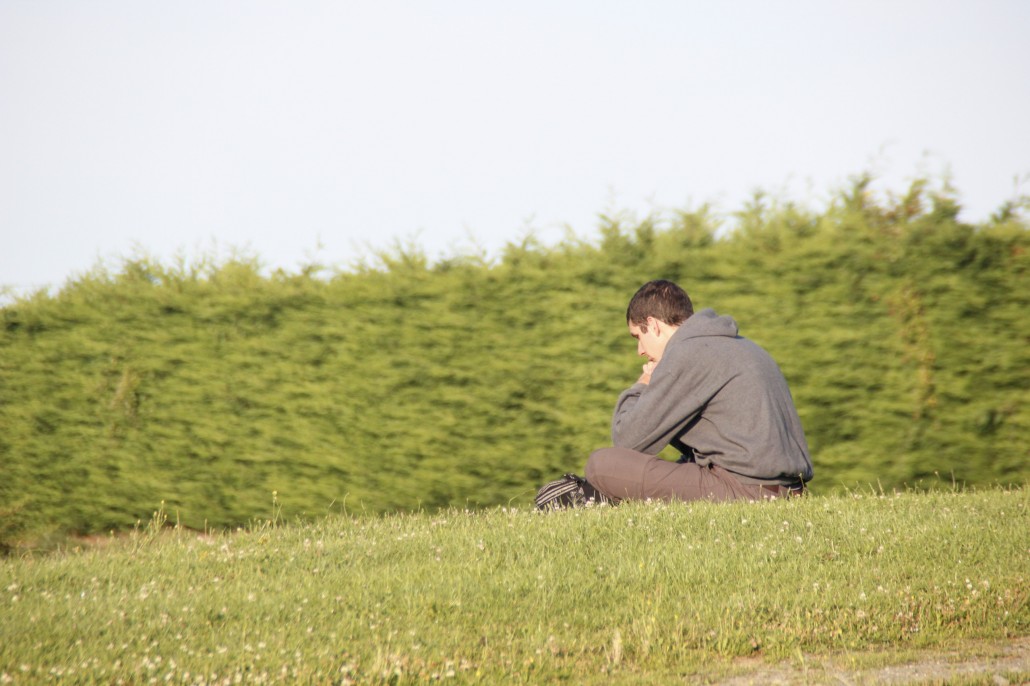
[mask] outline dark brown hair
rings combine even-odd
[[[675,283],[665,280],[653,280],[643,285],[633,296],[627,309],[627,323],[631,323],[639,327],[646,333],[647,318],[652,317],[669,325],[678,326],[693,314],[693,306],[687,293]]]

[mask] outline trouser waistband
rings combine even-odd
[[[788,486],[778,485],[761,485],[760,489],[768,493],[773,497],[795,497],[804,495],[806,486],[802,483]]]

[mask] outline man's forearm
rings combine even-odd
[[[646,390],[647,386],[642,383],[637,383],[621,393],[616,405],[612,420],[612,442],[615,447],[627,448],[656,455],[665,445],[664,441],[659,447],[654,445],[655,436],[648,436],[651,430],[646,425],[646,414],[641,415],[641,408],[637,406],[642,393]]]

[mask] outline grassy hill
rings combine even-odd
[[[162,528],[163,512],[135,534],[64,554],[0,561],[0,680],[4,683],[317,683],[404,684],[437,681],[486,684],[849,683],[1023,684],[1030,675],[1030,556],[1030,490],[990,488],[970,492],[855,494],[758,503],[634,504],[554,513],[534,513],[524,508],[454,509],[373,517],[326,516],[280,528],[267,521],[239,533],[204,535]]]
[[[640,363],[625,328],[625,303],[639,285],[652,278],[674,278],[700,306],[735,316],[743,334],[769,349],[788,377],[814,455],[817,493],[872,483],[886,489],[908,485],[1024,483],[1030,475],[1030,223],[1013,207],[1002,208],[993,220],[977,226],[960,223],[955,196],[918,182],[904,195],[876,201],[862,178],[819,212],[758,197],[736,215],[737,229],[721,236],[719,222],[707,208],[638,220],[606,216],[593,239],[571,239],[559,245],[512,244],[496,262],[460,256],[432,264],[414,247],[383,254],[377,264],[344,271],[309,269],[265,275],[256,260],[128,260],[116,271],[94,270],[59,290],[18,300],[0,311],[0,542],[10,542],[51,529],[84,533],[130,528],[163,501],[185,526],[234,526],[265,515],[274,490],[286,516],[527,503],[539,484],[565,471],[580,471],[590,451],[609,443],[608,424],[615,397],[636,378]]]

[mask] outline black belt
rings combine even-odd
[[[761,485],[760,488],[776,497],[796,497],[805,494],[805,487],[803,483],[789,486],[777,485]]]

